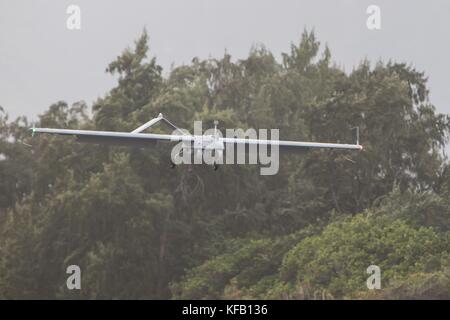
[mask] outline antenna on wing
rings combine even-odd
[[[32,133],[32,137],[34,137],[36,132],[36,128],[34,123],[33,122]]]
[[[214,137],[217,137],[217,126],[219,122],[218,120],[214,120]]]
[[[359,128],[357,125],[356,127],[352,127],[351,130],[356,130],[356,145],[359,145]]]

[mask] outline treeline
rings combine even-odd
[[[146,32],[108,66],[107,71],[119,79],[117,86],[93,104],[91,114],[83,101],[69,106],[64,101],[52,104],[34,125],[44,127],[131,131],[161,112],[180,127],[192,130],[194,120],[203,120],[205,125],[219,119],[219,128],[280,128],[280,139],[350,143],[355,140],[351,127],[359,126],[364,150],[359,152],[321,150],[281,156],[279,173],[274,176],[261,176],[256,165],[224,165],[216,173],[208,166],[170,168],[170,146],[162,144],[150,149],[140,149],[79,144],[67,137],[44,136],[32,137],[27,128],[33,125],[24,117],[9,121],[6,111],[0,110],[0,298],[98,298],[147,299],[188,298],[336,299],[343,298],[450,298],[450,170],[443,153],[449,130],[448,116],[437,113],[428,98],[427,80],[423,73],[404,63],[363,61],[348,74],[332,62],[330,50],[320,45],[312,32],[305,31],[297,44],[278,60],[263,45],[254,46],[246,59],[234,60],[227,53],[220,59],[193,59],[191,63],[173,68],[165,77],[155,58],[150,56]],[[66,286],[66,268],[74,263],[82,269],[82,289],[70,291]],[[367,290],[367,268],[370,264],[380,266],[382,290]]]

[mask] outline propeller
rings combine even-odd
[[[36,132],[36,129],[34,121],[32,119],[32,123],[33,125],[31,129],[31,136],[34,137]],[[33,147],[32,145],[27,143],[23,141],[19,141],[21,144],[27,147],[31,148]]]

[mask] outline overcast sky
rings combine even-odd
[[[202,58],[222,56],[226,49],[235,59],[246,57],[252,45],[256,43],[264,43],[279,59],[281,52],[288,52],[291,41],[297,43],[304,28],[314,28],[320,41],[329,45],[334,61],[343,66],[348,72],[365,57],[374,62],[380,59],[411,63],[428,75],[432,101],[440,112],[450,113],[450,90],[447,77],[450,70],[450,0],[417,1],[316,0],[301,1],[297,0],[141,0],[114,1],[100,0],[0,0],[0,103],[13,118],[23,114],[34,118],[59,99],[71,103],[84,99],[89,105],[98,97],[102,96],[115,85],[115,79],[104,72],[107,65],[139,36],[144,26],[149,31],[151,52],[167,72],[172,64],[177,65],[188,63],[196,56]],[[369,30],[366,25],[367,16],[366,9],[371,3],[381,8],[381,30]],[[81,8],[81,30],[69,30],[66,26],[67,15],[66,10],[73,3]]]

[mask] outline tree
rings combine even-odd
[[[363,152],[315,151],[281,156],[279,174],[261,177],[257,166],[224,166],[213,174],[208,166],[169,168],[170,145],[164,143],[148,149],[78,144],[72,138],[40,135],[32,138],[28,129],[32,125],[24,116],[10,122],[6,113],[0,108],[0,296],[10,298],[318,298],[365,297],[365,268],[375,260],[382,269],[387,298],[403,296],[434,297],[426,288],[429,284],[439,297],[447,282],[444,276],[448,263],[449,169],[441,152],[449,132],[448,116],[437,114],[429,99],[426,76],[413,67],[392,62],[372,64],[365,60],[349,74],[333,64],[330,48],[321,46],[313,32],[306,31],[279,62],[265,46],[256,44],[245,59],[236,60],[227,52],[222,57],[205,59],[194,58],[191,63],[175,67],[164,77],[155,57],[149,56],[148,34],[145,30],[132,47],[124,50],[105,70],[118,79],[117,85],[93,104],[91,117],[83,101],[69,105],[63,101],[55,102],[40,117],[35,126],[130,131],[161,112],[181,127],[192,131],[194,120],[203,120],[204,130],[219,119],[219,128],[279,128],[281,139],[339,142],[353,142],[355,138],[351,128],[359,125]],[[67,291],[65,268],[70,264],[80,265],[82,272],[82,291]],[[152,131],[169,133],[165,127],[154,127]]]

